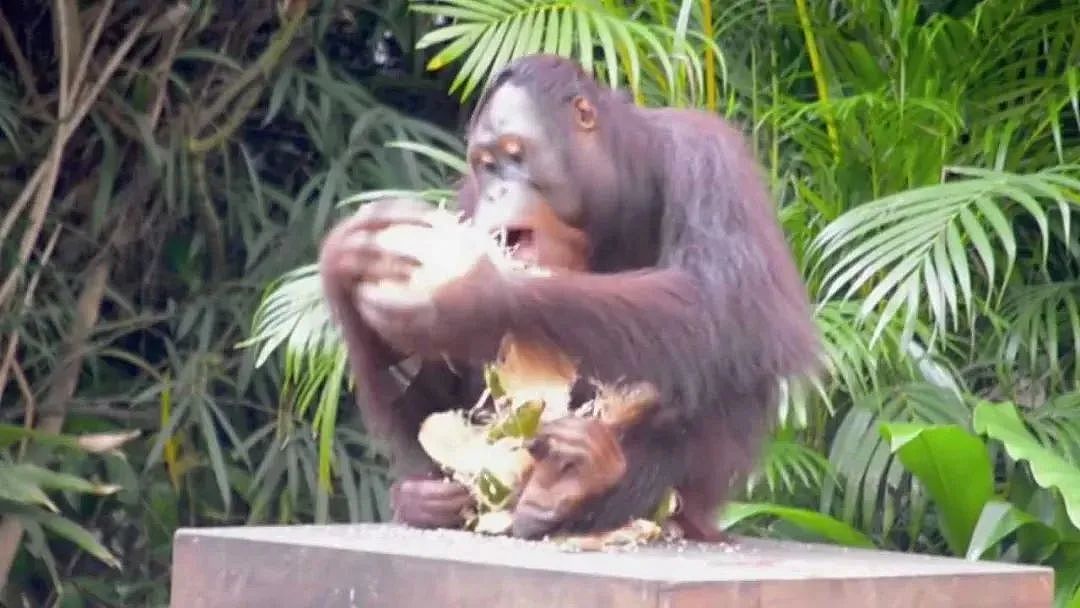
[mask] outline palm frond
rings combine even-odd
[[[1054,396],[1044,403],[1030,408],[1024,408],[1019,410],[1034,433],[1043,445],[1053,450],[1074,464],[1080,465],[1080,392],[1070,392]]]
[[[872,342],[865,332],[859,331],[857,324],[861,304],[856,301],[834,301],[820,303],[815,312],[815,317],[822,339],[834,383],[850,396],[868,395],[879,391],[899,371],[912,370],[910,359],[904,355],[901,343],[902,325],[895,321],[882,330],[884,339]]]
[[[815,493],[819,490],[825,478],[832,474],[833,467],[827,458],[794,438],[773,437],[767,442],[757,468],[746,481],[747,492],[752,494],[763,486],[774,496],[781,492],[791,495],[804,491]]]
[[[1005,334],[1000,346],[1000,365],[1003,369],[1011,369],[1021,364],[1032,370],[1046,370],[1057,383],[1064,381],[1064,365],[1072,368],[1070,381],[1075,387],[1080,381],[1080,370],[1075,363],[1080,350],[1080,281],[1062,281],[1058,282],[1014,287],[1008,291],[1000,312],[1006,328]]]
[[[606,68],[606,80],[612,87],[620,84],[619,74],[623,74],[635,96],[641,97],[643,75],[650,76],[672,102],[678,101],[685,74],[696,99],[704,89],[704,69],[699,58],[700,50],[693,42],[707,46],[719,57],[719,49],[713,40],[665,24],[634,19],[607,3],[591,2],[568,3],[561,0],[483,2],[476,0],[446,0],[442,2],[412,2],[409,7],[417,12],[454,18],[452,24],[432,30],[420,39],[416,47],[423,49],[438,44],[446,44],[428,63],[428,69],[434,70],[465,58],[451,86],[451,92],[460,90],[461,97],[466,100],[495,73],[514,59],[537,52],[550,53],[577,59],[589,73]],[[596,50],[602,52],[597,65]]]
[[[268,289],[266,296],[254,315],[252,336],[240,346],[259,346],[256,365],[262,365],[277,347],[285,345],[288,352],[308,357],[320,358],[335,353],[340,347],[340,340],[332,329],[329,312],[323,299],[321,286],[316,264],[309,264],[288,273]]]
[[[869,289],[859,310],[862,318],[881,307],[872,340],[877,340],[887,323],[903,310],[906,329],[909,333],[922,306],[927,304],[936,329],[942,332],[959,325],[962,306],[968,315],[974,313],[975,290],[981,282],[988,299],[1003,291],[1017,259],[1017,237],[1010,218],[1027,214],[1039,227],[1044,262],[1050,245],[1051,205],[1055,208],[1065,234],[1069,231],[1072,207],[1080,204],[1080,181],[1075,176],[1078,167],[1061,166],[1028,175],[972,169],[953,169],[970,178],[890,195],[852,209],[826,227],[813,244],[820,265],[828,261],[823,300],[838,295],[845,300],[859,290]]]

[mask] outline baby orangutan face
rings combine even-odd
[[[512,530],[513,536],[528,539],[540,538],[554,531],[575,517],[589,500],[601,496],[617,484],[627,472],[625,458],[614,431],[599,419],[570,416],[546,424],[528,448],[535,461],[514,508]]]

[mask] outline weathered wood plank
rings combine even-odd
[[[171,606],[175,608],[314,607],[401,608],[436,606],[688,608],[796,608],[893,608],[917,606],[921,608],[1048,608],[1052,604],[1053,574],[1050,569],[742,538],[736,547],[692,545],[642,548],[614,553],[565,553],[550,545],[446,531],[427,532],[386,525],[339,525],[186,529],[178,532],[174,547]]]

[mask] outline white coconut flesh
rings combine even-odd
[[[377,245],[391,253],[416,259],[420,264],[412,270],[409,281],[386,280],[375,283],[362,283],[359,287],[365,299],[386,304],[418,304],[430,299],[436,290],[464,276],[485,257],[502,270],[527,270],[533,274],[548,274],[538,268],[524,269],[495,239],[469,224],[461,222],[458,217],[444,210],[433,210],[423,218],[430,226],[403,224],[394,225],[381,230],[374,237]]]

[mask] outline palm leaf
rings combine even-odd
[[[1076,358],[1080,352],[1080,281],[1062,281],[1051,283],[1015,287],[1009,290],[1000,312],[1006,328],[1005,334],[1000,346],[1000,366],[1005,370],[1022,363],[1030,369],[1040,372],[1047,369],[1059,383],[1064,379],[1063,363],[1072,367],[1071,381],[1074,385],[1080,381],[1080,368],[1076,364]]]
[[[1027,408],[1020,410],[1031,429],[1041,443],[1076,465],[1080,464],[1080,393],[1068,392],[1051,398],[1037,407]]]
[[[852,209],[825,227],[812,246],[820,265],[828,262],[829,267],[824,276],[824,300],[839,295],[845,300],[857,291],[868,291],[859,310],[863,319],[876,309],[881,311],[871,339],[876,340],[892,317],[904,309],[907,319],[905,329],[909,332],[921,307],[927,305],[936,329],[943,332],[959,324],[961,306],[972,315],[975,283],[983,282],[987,298],[1004,289],[1017,259],[1017,238],[1009,218],[1024,214],[1034,219],[1040,229],[1044,261],[1051,237],[1049,207],[1056,207],[1063,225],[1069,221],[1070,206],[1080,204],[1080,181],[1073,176],[1079,167],[1061,166],[1028,175],[970,169],[955,169],[969,178],[891,195]]]
[[[442,2],[412,2],[409,7],[415,12],[452,17],[454,23],[429,31],[416,43],[419,49],[445,44],[428,63],[428,69],[435,70],[459,60],[464,60],[450,88],[466,99],[508,63],[523,56],[541,52],[576,58],[589,73],[596,69],[594,52],[598,46],[603,51],[602,64],[606,71],[606,80],[613,87],[619,85],[618,74],[624,75],[632,92],[640,99],[643,89],[642,74],[650,74],[673,103],[680,88],[680,73],[675,70],[675,62],[685,65],[693,90],[701,91],[704,87],[704,70],[694,58],[701,53],[685,35],[664,24],[627,17],[621,10],[599,2],[567,3],[563,0],[484,2],[476,0],[446,0]],[[697,38],[697,44],[707,45],[719,57],[719,49],[712,40]]]
[[[795,439],[773,437],[766,445],[756,470],[747,480],[747,491],[751,493],[764,484],[770,494],[776,495],[781,492],[791,495],[803,490],[815,492],[819,490],[825,477],[832,474],[833,467],[827,458]]]
[[[284,344],[289,352],[301,357],[311,357],[316,358],[336,352],[341,345],[330,321],[329,311],[323,300],[321,284],[316,265],[310,264],[289,272],[269,288],[267,294],[254,315],[252,337],[239,345],[243,347],[259,345],[256,365],[262,365],[275,350]],[[304,360],[293,359],[285,364],[291,374],[298,371],[294,366]]]
[[[884,339],[872,342],[864,332],[859,331],[856,323],[861,306],[857,301],[833,301],[821,303],[815,311],[815,317],[822,339],[829,366],[836,387],[853,396],[861,396],[877,392],[886,384],[889,376],[906,367],[910,371],[910,360],[904,356],[901,346],[901,323],[894,322],[883,331]]]

